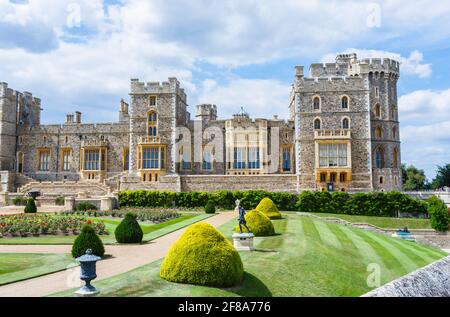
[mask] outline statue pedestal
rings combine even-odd
[[[233,239],[233,244],[237,251],[251,251],[255,250],[254,245],[254,234],[252,233],[234,233],[232,237]]]
[[[100,292],[100,291],[91,286],[92,287],[87,287],[85,286],[83,287],[77,291],[75,293],[77,297],[93,297],[97,296]]]

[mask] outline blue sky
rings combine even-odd
[[[8,82],[11,89],[30,91],[42,99],[42,123],[63,123],[66,113],[81,110],[85,122],[116,121],[120,98],[128,99],[129,78],[138,78],[144,81],[162,81],[170,77],[178,77],[187,92],[191,110],[197,103],[216,103],[219,108],[219,117],[228,117],[242,106],[254,117],[265,117],[277,114],[286,119],[288,115],[288,101],[295,65],[308,65],[314,62],[332,61],[335,54],[343,52],[357,52],[360,57],[393,57],[401,62],[401,78],[399,82],[399,101],[402,147],[402,161],[425,170],[429,178],[433,177],[436,166],[450,162],[450,40],[450,1],[419,0],[411,2],[396,0],[379,1],[341,0],[304,1],[294,0],[195,0],[190,1],[138,0],[0,0],[0,81]]]

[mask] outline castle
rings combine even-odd
[[[288,105],[290,114],[289,120],[280,120],[276,115],[272,118],[252,118],[242,110],[229,119],[218,119],[216,106],[209,104],[197,105],[194,119],[187,110],[187,95],[176,78],[169,78],[167,82],[154,82],[144,83],[131,78],[130,105],[121,99],[117,123],[83,124],[81,113],[68,114],[63,124],[45,125],[40,124],[41,101],[30,93],[13,91],[6,83],[0,83],[0,161],[1,191],[24,192],[32,187],[47,191],[60,189],[63,194],[83,188],[90,192],[132,189],[151,189],[181,191],[197,191],[262,189],[272,191],[299,192],[305,190],[361,191],[384,190],[401,190],[400,145],[397,99],[397,83],[399,76],[399,62],[388,59],[370,59],[358,60],[356,54],[337,55],[335,63],[310,65],[309,75],[305,75],[303,66],[297,66]]]

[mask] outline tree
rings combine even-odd
[[[105,250],[102,241],[95,232],[91,225],[85,225],[82,229],[81,233],[75,240],[73,244],[71,253],[72,253],[73,258],[79,257],[85,254],[87,249],[91,249],[94,255],[98,256],[103,257]]]
[[[27,201],[27,204],[24,209],[24,213],[35,213],[37,212],[37,208],[35,202],[33,198],[29,198]]]
[[[425,175],[425,171],[419,169],[412,165],[407,166],[402,163],[402,171],[403,189],[407,191],[421,190],[428,189],[429,185]]]
[[[115,230],[115,238],[118,243],[141,243],[143,238],[143,232],[136,218],[136,215],[131,213],[127,213],[122,221]]]
[[[427,200],[428,204],[428,212],[430,216],[430,220],[432,228],[436,230],[436,231],[445,232],[449,230],[449,217],[447,208],[444,202],[440,198],[433,196]]]
[[[433,189],[437,189],[441,188],[445,186],[450,188],[450,164],[447,164],[443,166],[438,166],[437,171],[436,177],[433,179],[432,183],[432,187]]]

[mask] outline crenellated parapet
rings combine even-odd
[[[180,82],[176,78],[172,77],[167,79],[169,81],[159,82],[140,82],[139,79],[131,79],[131,88],[130,93],[131,95],[136,94],[153,94],[170,93],[174,93],[180,95],[184,99],[186,99],[186,94],[183,88],[180,87]]]

